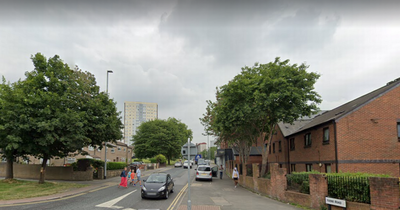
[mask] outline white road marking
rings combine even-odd
[[[111,208],[116,209],[120,209],[125,207],[115,206],[114,206],[115,204],[123,199],[129,195],[137,191],[138,190],[135,190],[131,192],[119,197],[104,203],[97,205],[95,206],[98,207]]]

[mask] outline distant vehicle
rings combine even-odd
[[[177,167],[182,167],[182,162],[178,161],[176,162],[175,162],[174,166]]]
[[[212,181],[212,177],[217,177],[217,173],[218,169],[217,166],[212,167],[207,165],[201,165],[197,168],[196,175],[196,181],[203,180],[207,180]]]
[[[202,158],[202,156],[203,155],[199,154],[195,156],[195,164],[198,164],[198,159]]]
[[[185,160],[183,166],[183,168],[188,168],[188,167],[192,168],[192,164],[187,160]]]
[[[206,163],[204,159],[198,159],[197,165],[199,166],[202,165],[206,165]]]
[[[137,167],[143,164],[143,162],[134,162],[129,165],[131,167]]]
[[[174,183],[173,179],[171,178],[170,174],[162,173],[153,173],[146,179],[148,180],[142,180],[144,181],[143,186],[141,190],[141,197],[144,198],[163,198],[168,199],[169,195],[169,193],[173,193]]]
[[[210,165],[211,163],[211,161],[209,160],[205,160],[206,165]]]

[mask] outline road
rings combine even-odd
[[[142,199],[139,186],[134,187],[130,186],[128,189],[124,188],[118,188],[116,183],[109,183],[109,185],[95,190],[69,197],[50,201],[45,201],[38,203],[34,203],[0,207],[0,209],[15,210],[43,210],[47,209],[58,210],[68,210],[72,209],[77,210],[97,210],[116,209],[127,210],[150,209],[173,209],[172,203],[176,205],[179,204],[178,201],[181,196],[181,190],[183,191],[188,182],[187,177],[187,170],[183,170],[182,168],[173,168],[166,171],[165,172],[170,174],[175,182],[174,193],[171,193],[169,199]],[[191,169],[191,177],[193,177],[195,170]],[[142,178],[146,180],[146,177]]]

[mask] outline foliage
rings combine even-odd
[[[215,159],[215,152],[217,151],[217,147],[211,147],[208,149],[204,150],[200,153],[204,159],[208,159],[211,160]],[[210,154],[210,157],[208,157],[208,154]]]
[[[72,163],[71,166],[73,166],[74,170],[74,171],[78,170],[78,163],[82,161],[88,160],[90,164],[93,168],[97,170],[98,168],[103,167],[104,167],[104,161],[95,159],[83,158],[79,159],[78,158],[77,162]]]
[[[310,193],[309,188],[309,172],[305,173],[306,172],[300,173],[295,173],[294,171],[294,173],[286,175],[288,189],[298,191],[302,193],[308,194]]]
[[[155,158],[150,158],[150,162],[153,163],[157,163],[157,159]]]
[[[128,167],[127,166],[126,162],[107,162],[107,170],[113,170],[124,169],[124,167]]]
[[[165,156],[161,154],[160,154],[156,156],[155,157],[156,161],[159,163],[166,163],[167,160]]]
[[[227,84],[217,88],[216,98],[216,102],[207,101],[207,105],[206,112],[200,120],[205,127],[206,135],[210,134],[218,137],[219,142],[223,141],[238,148],[242,163],[246,163],[249,155],[250,148],[259,138],[264,139],[270,135],[265,135],[272,133],[275,125],[280,121],[290,123],[302,116],[308,116],[318,110],[317,104],[321,102],[320,96],[314,90],[314,85],[319,76],[319,74],[306,72],[308,66],[304,64],[298,65],[296,64],[290,65],[289,60],[281,61],[277,57],[274,62],[263,64],[256,63],[253,67],[243,67],[241,73],[236,76]],[[267,148],[263,147],[263,162],[262,175],[265,171],[265,166],[268,155],[269,143]]]
[[[138,128],[138,130],[133,137],[133,142],[135,155],[139,158],[150,158],[160,154],[164,155],[167,159],[169,164],[172,158],[180,157],[180,151],[182,146],[186,143],[188,138],[192,139],[192,131],[186,127],[187,125],[174,118],[169,118],[165,120],[158,119],[142,123]]]
[[[327,177],[328,183],[328,195],[335,198],[342,199],[349,201],[365,203],[370,203],[370,189],[368,177],[348,176],[333,176],[331,175]]]
[[[0,145],[6,152],[18,149],[23,145],[23,154],[32,155],[43,160],[39,183],[44,183],[44,177],[47,160],[53,157],[64,157],[70,153],[81,152],[82,148],[88,146],[101,147],[104,141],[115,141],[122,138],[122,124],[120,114],[116,109],[116,105],[105,92],[100,92],[93,75],[88,72],[84,72],[77,68],[72,69],[60,59],[57,55],[47,60],[42,54],[38,53],[31,57],[35,70],[25,73],[25,80],[14,83],[16,99],[11,101],[7,96],[3,98],[6,102],[14,105],[16,109],[7,111],[8,113],[5,117],[17,116],[10,123],[13,127],[7,126],[3,128],[3,133],[0,127],[0,135],[5,134],[4,138],[12,140],[9,145]],[[2,89],[9,90],[5,86],[3,81]]]

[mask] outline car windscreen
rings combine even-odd
[[[198,171],[211,171],[211,168],[209,167],[200,167],[199,166]]]
[[[164,175],[160,174],[161,175],[155,174],[153,174],[149,176],[146,182],[151,183],[165,183],[166,181],[166,177],[168,176]]]

